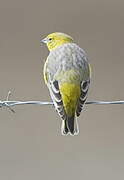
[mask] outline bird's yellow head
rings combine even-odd
[[[42,40],[40,41],[46,44],[49,50],[50,51],[56,48],[61,45],[66,43],[70,43],[73,42],[72,36],[71,38],[69,35],[62,33],[58,32],[57,32],[50,34],[45,38]]]

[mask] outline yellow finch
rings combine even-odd
[[[44,68],[44,79],[50,92],[50,94],[54,104],[56,110],[60,116],[62,120],[62,122],[61,131],[63,135],[68,135],[66,134],[74,135],[78,134],[79,131],[76,117],[80,115],[83,106],[86,100],[88,90],[90,81],[90,66],[88,63],[86,54],[83,49],[81,49],[78,45],[74,43],[73,38],[68,35],[63,33],[57,32],[50,34],[45,38],[40,41],[46,44],[50,52],[45,63]]]

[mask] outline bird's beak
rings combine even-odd
[[[48,38],[45,38],[41,40],[40,43],[44,43],[44,44],[48,43]]]

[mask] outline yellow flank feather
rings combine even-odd
[[[44,65],[43,72],[45,84],[47,84],[48,79],[46,70],[47,66],[47,61],[48,61],[47,59]]]
[[[76,84],[67,83],[63,83],[61,84],[60,85],[60,93],[62,97],[64,107],[65,111],[68,116],[75,116],[76,107],[78,102],[78,100],[80,96],[80,86]]]
[[[89,63],[89,73],[91,79],[91,77],[92,71],[91,66]]]

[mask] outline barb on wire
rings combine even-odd
[[[11,101],[9,100],[11,93],[11,91],[8,92],[8,93],[5,101],[1,101],[0,99],[0,108],[5,107],[7,107],[11,112],[15,113],[15,109],[14,111],[11,107],[18,105],[23,105],[27,104],[34,105],[53,105],[53,102],[41,101]],[[124,104],[124,101],[119,100],[117,101],[88,101],[84,104],[90,105],[88,104],[102,105],[117,104]]]

